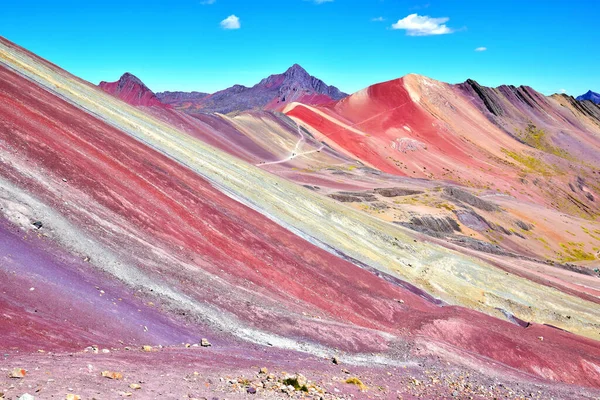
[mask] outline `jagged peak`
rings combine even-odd
[[[129,72],[125,72],[119,79],[119,82],[133,82],[137,84],[145,86],[145,84],[136,76]]]
[[[308,74],[308,73],[303,67],[296,63],[295,63],[285,71],[284,75],[294,74],[299,74],[297,73],[309,75]]]

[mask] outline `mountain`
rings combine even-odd
[[[600,213],[600,178],[593,166],[600,165],[600,108],[593,104],[583,107],[570,101],[568,96],[547,97],[526,86],[503,86],[488,89],[471,80],[459,85],[451,85],[414,74],[395,80],[374,85],[332,104],[317,107],[294,102],[284,109],[285,114],[304,126],[332,149],[352,155],[367,165],[390,174],[427,179],[448,179],[466,186],[503,193],[586,218],[595,219]],[[554,251],[566,258],[566,252],[557,247]],[[573,169],[574,163],[578,165],[576,174]],[[578,186],[578,181],[589,182]]]
[[[576,99],[580,101],[588,100],[593,102],[597,104],[600,104],[600,94],[594,92],[590,90],[588,92],[582,95],[577,97]]]
[[[132,382],[143,382],[140,399],[153,390],[161,397],[278,398],[305,391],[322,398],[364,398],[370,393],[385,398],[525,398],[596,398],[600,387],[600,303],[596,253],[598,246],[598,121],[571,97],[546,97],[525,86],[489,88],[470,82],[454,86],[414,74],[375,85],[341,100],[320,105],[289,103],[284,114],[267,110],[192,115],[173,108],[132,106],[0,37],[0,297],[2,329],[0,348],[6,357],[5,379],[25,383],[8,389],[12,399],[28,387],[56,399],[74,390],[109,397]],[[538,257],[539,248],[556,258]]]
[[[126,73],[121,76],[119,80],[114,82],[107,82],[103,81],[99,83],[99,87],[106,92],[134,106],[151,106],[166,107],[149,88],[138,78],[132,74]]]
[[[180,107],[186,107],[186,104],[194,104],[200,101],[211,94],[207,93],[200,92],[192,91],[194,92],[168,91],[156,93],[157,98],[164,104],[174,105]]]
[[[227,89],[222,90],[208,96],[198,96],[191,93],[187,94],[179,93],[180,99],[175,99],[173,95],[165,93],[158,93],[159,98],[169,98],[167,103],[190,112],[197,112],[210,113],[214,112],[223,113],[255,109],[280,109],[290,102],[297,101],[309,104],[324,104],[348,96],[335,87],[329,86],[319,79],[310,75],[299,65],[295,64],[282,74],[271,75],[252,87],[246,87],[242,85],[235,85]]]

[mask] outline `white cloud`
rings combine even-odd
[[[407,35],[412,36],[418,36],[441,35],[455,32],[444,24],[450,19],[446,17],[438,18],[432,18],[428,16],[421,16],[417,14],[411,14],[392,25],[392,29],[397,30],[406,30]]]
[[[567,90],[565,89],[561,89],[558,91],[562,94],[566,94],[567,92]]]
[[[377,18],[372,18],[371,21],[374,22],[381,22],[385,21],[385,18],[381,17],[375,17]]]
[[[241,27],[240,19],[236,16],[235,15],[231,15],[222,21],[221,22],[220,24],[223,29],[227,29],[231,30],[240,29]]]
[[[316,4],[321,4],[329,2],[333,2],[335,0],[314,0],[312,1]]]
[[[478,47],[474,50],[477,52],[482,52],[487,51],[487,48],[485,47]]]
[[[200,2],[200,4],[205,5],[210,5],[216,3],[216,0],[204,0]]]

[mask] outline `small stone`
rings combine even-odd
[[[332,359],[333,364],[334,364],[338,365],[339,363],[339,359],[335,356],[333,356]]]
[[[28,372],[24,369],[20,368],[15,368],[10,372],[9,377],[11,378],[15,378],[20,379],[25,377],[27,373]]]
[[[308,382],[307,378],[303,375],[301,374],[297,374],[296,377],[296,381],[297,381],[299,386],[301,387],[305,386]]]
[[[542,340],[543,342],[544,338],[543,336],[539,336],[538,338],[541,342]]]
[[[102,373],[101,371],[101,376],[104,377],[109,378],[107,379],[122,380],[123,378],[123,377],[122,373],[111,371],[103,371]]]
[[[19,400],[35,400],[35,398],[34,396],[27,393],[24,394],[17,399]]]
[[[81,400],[81,397],[79,395],[73,394],[67,394],[65,398],[65,400]]]
[[[131,397],[133,394],[130,392],[119,392],[119,395],[123,397]]]
[[[133,383],[129,385],[130,388],[134,390],[139,390],[141,389],[141,385],[139,384]]]
[[[256,394],[257,391],[256,388],[252,387],[248,387],[247,389],[247,393],[252,394]]]
[[[205,338],[202,338],[200,344],[203,347],[208,347],[212,346],[210,342]]]
[[[35,228],[39,230],[40,229],[43,227],[43,223],[40,221],[34,221],[32,224]]]
[[[142,346],[142,350],[146,352],[151,352],[153,350],[152,346],[147,345],[143,345],[145,346]]]
[[[262,367],[261,369],[260,367],[259,374],[262,374],[267,375],[268,373],[268,369],[266,367]]]
[[[459,394],[460,393],[456,390],[455,389],[452,393],[453,398],[454,397],[457,397]]]
[[[108,349],[104,349],[103,348],[102,353],[106,354],[110,353],[110,350]]]

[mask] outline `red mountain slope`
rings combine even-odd
[[[136,106],[149,106],[168,107],[167,105],[163,104],[151,90],[137,77],[129,73],[126,73],[121,76],[119,80],[114,82],[100,82],[99,87],[106,92],[113,95],[130,104]]]

